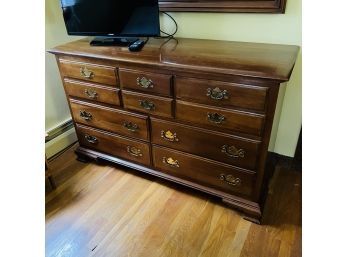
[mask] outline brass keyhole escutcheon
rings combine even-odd
[[[210,96],[211,99],[215,100],[219,100],[228,99],[228,91],[226,90],[222,90],[218,87],[217,87],[213,89],[209,88],[207,88],[207,94],[205,95]]]
[[[179,141],[179,140],[176,133],[173,133],[169,130],[166,131],[162,130],[161,133],[161,137],[166,140],[171,142],[178,141]]]
[[[154,84],[151,79],[147,79],[146,77],[138,77],[136,81],[137,81],[137,85],[143,88],[153,88],[154,86]]]
[[[220,180],[221,180],[232,186],[240,186],[242,181],[241,180],[240,178],[236,177],[235,177],[232,175],[230,175],[220,174]]]
[[[134,132],[138,130],[138,125],[134,123],[130,122],[126,122],[126,120],[123,124],[123,128],[124,127],[128,130],[132,132]]]
[[[87,141],[92,144],[97,144],[98,143],[98,139],[96,137],[86,134],[85,137],[86,141]]]
[[[139,100],[139,103],[141,107],[147,110],[150,110],[151,111],[155,109],[155,104],[153,102],[146,100]]]
[[[86,95],[90,98],[95,99],[98,97],[98,93],[95,91],[91,89],[85,89],[85,91],[84,91]]]
[[[93,71],[90,70],[86,67],[81,67],[80,70],[80,75],[84,78],[92,79],[94,76],[94,75]]]
[[[137,157],[142,157],[143,155],[140,149],[136,147],[132,146],[127,146],[127,152],[131,155]]]
[[[226,119],[222,114],[216,113],[207,113],[207,117],[208,121],[216,124],[222,124]]]
[[[167,159],[167,157],[163,157],[162,162],[163,160],[163,163],[169,166],[174,167],[179,167],[179,163],[178,160],[174,160],[172,157],[168,157]]]
[[[224,153],[230,157],[237,158],[244,158],[245,156],[245,150],[243,149],[238,149],[234,146],[223,145],[221,148],[221,152]]]
[[[90,121],[92,118],[93,117],[91,113],[89,112],[87,112],[83,110],[83,112],[81,109],[80,113],[80,117],[85,120],[88,121]]]

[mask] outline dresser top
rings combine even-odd
[[[292,45],[285,45],[239,42],[210,40],[179,38],[168,40],[151,38],[140,52],[129,52],[128,47],[108,46],[89,46],[90,37],[62,45],[49,50],[50,53],[95,58],[99,58],[107,60],[156,66],[171,70],[172,69],[182,69],[186,71],[195,71],[211,73],[236,75],[276,80],[281,82],[289,80],[297,55],[299,47]]]

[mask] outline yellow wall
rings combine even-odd
[[[69,111],[67,103],[55,59],[53,55],[46,52],[45,58],[46,62],[45,77],[45,120],[46,130],[53,128],[62,123],[71,117]],[[66,32],[60,6],[60,1],[45,0],[45,46],[46,50],[58,45],[64,43],[77,39],[77,37],[69,37]]]
[[[286,14],[241,14],[219,13],[170,13],[176,20],[179,26],[177,37],[183,37],[226,40],[289,44],[301,45],[301,0],[287,0]],[[282,85],[277,106],[276,121],[272,131],[271,143],[269,149],[278,153],[293,157],[301,125],[301,55],[299,55],[293,74],[286,88]],[[53,127],[66,119],[70,116],[68,110],[66,102],[58,75],[58,71],[53,56],[46,56],[46,129]],[[48,48],[68,41],[77,39],[77,37],[68,37],[66,34],[59,5],[59,1],[50,1],[46,0],[46,48]],[[162,15],[161,19],[162,29],[170,32],[174,28],[171,21],[167,17]]]

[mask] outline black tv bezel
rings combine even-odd
[[[63,18],[64,23],[66,31],[69,36],[95,36],[100,37],[119,38],[125,38],[130,37],[128,38],[135,37],[157,37],[161,35],[160,28],[160,14],[159,5],[157,5],[158,23],[158,30],[156,34],[119,34],[99,32],[69,32],[67,27],[66,24],[64,17]],[[60,6],[62,11],[63,11],[63,7],[60,0]]]

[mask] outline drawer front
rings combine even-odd
[[[133,110],[146,113],[170,118],[173,117],[172,112],[173,99],[143,94],[122,90],[122,92],[124,107],[127,109]]]
[[[254,174],[245,172],[229,165],[220,163],[193,155],[169,149],[156,146],[153,146],[152,150],[153,156],[153,161],[155,168],[160,170],[165,173],[174,176],[189,180],[206,186],[211,187],[230,193],[238,193],[244,195],[251,196],[253,190],[254,178]]]
[[[118,157],[133,161],[139,163],[149,166],[150,164],[150,149],[149,144],[126,138],[110,133],[77,124],[77,134],[79,141],[80,145]]]
[[[68,95],[85,99],[96,101],[113,105],[120,105],[120,99],[119,95],[120,93],[118,88],[112,87],[103,86],[98,84],[89,83],[75,80],[64,79],[64,83],[65,89]]]
[[[172,76],[164,74],[159,74],[144,72],[133,70],[119,69],[120,84],[122,88],[145,92],[149,93],[153,93],[165,96],[172,96],[171,84],[171,80]]]
[[[232,130],[234,131],[251,134],[259,136],[263,133],[264,119],[265,119],[264,115],[250,113],[232,110],[217,108],[196,104],[194,104],[182,101],[176,101],[176,118],[180,120],[188,121],[188,122],[211,126],[216,128]]]
[[[248,169],[254,170],[256,167],[260,143],[259,141],[249,140],[231,136],[226,134],[219,133],[171,122],[151,118],[151,129],[152,143],[169,147],[219,161],[235,165]]]
[[[145,140],[149,140],[147,116],[135,114],[121,110],[116,109],[94,104],[78,101],[70,98],[70,103],[73,119],[74,117],[75,122],[98,128],[117,133],[123,135],[137,138]]]
[[[78,79],[94,82],[111,85],[116,85],[115,67],[107,66],[96,64],[85,62],[75,62],[67,61],[63,59],[60,59],[60,68],[61,74],[65,77],[75,78]]]
[[[176,98],[179,99],[192,101],[205,104],[223,106],[230,106],[240,108],[251,109],[261,111],[265,110],[265,105],[267,93],[267,88],[262,87],[242,85],[230,83],[216,81],[196,79],[191,78],[177,77],[175,84]]]

